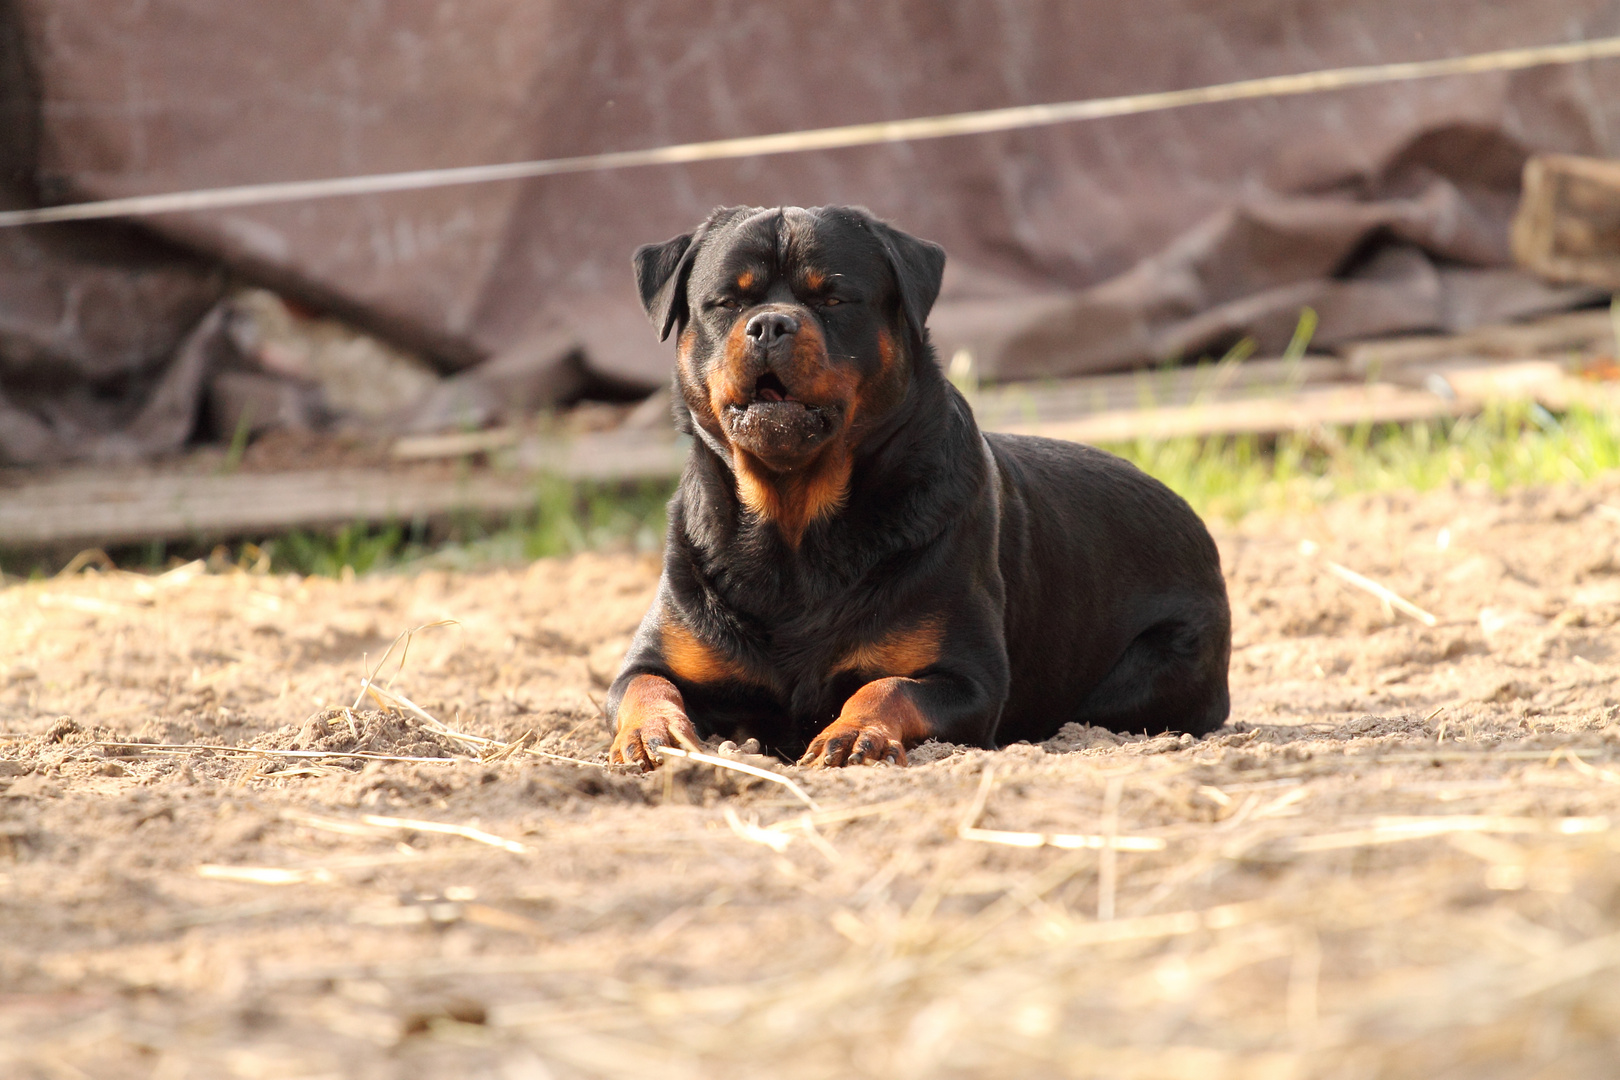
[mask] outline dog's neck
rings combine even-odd
[[[784,472],[773,471],[742,449],[733,448],[728,463],[734,478],[737,498],[744,510],[756,520],[770,523],[791,548],[798,549],[806,530],[812,522],[836,516],[849,498],[855,459],[851,448],[841,440],[830,444],[802,467]]]

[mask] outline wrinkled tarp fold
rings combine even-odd
[[[946,247],[952,259],[932,325],[942,353],[972,352],[981,378],[1004,379],[1099,372],[1218,353],[1244,335],[1272,353],[1287,341],[1305,304],[1320,313],[1319,347],[1378,333],[1457,329],[1589,301],[1591,292],[1546,286],[1511,270],[1506,239],[1523,160],[1540,149],[1609,157],[1620,125],[1620,62],[1427,80],[918,143],[165,216],[142,225],[248,277],[341,313],[455,371],[491,363],[424,400],[415,422],[496,413],[510,371],[537,402],[594,380],[650,388],[666,380],[672,355],[645,324],[627,262],[636,245],[687,230],[717,205],[856,203]],[[1620,0],[1481,5],[1474,0],[1163,0],[1149,5],[1073,0],[1004,5],[934,0],[806,5],[779,0],[581,5],[544,0],[403,0],[360,6],[296,0],[268,6],[177,0],[135,6],[111,0],[5,0],[0,15],[28,51],[16,99],[37,102],[36,148],[0,148],[0,162],[27,156],[38,193],[59,200],[562,156],[1030,103],[1076,100],[1353,65],[1449,56],[1620,34]],[[105,393],[129,343],[89,346],[44,332],[61,297],[33,291],[0,239],[0,282],[21,282],[0,304],[1,334]],[[148,317],[172,355],[185,332],[166,311],[198,319],[209,304],[159,299]],[[109,312],[147,301],[133,284],[108,293]]]

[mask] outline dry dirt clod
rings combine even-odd
[[[71,716],[62,716],[52,723],[44,734],[45,740],[50,743],[61,743],[68,735],[79,734],[82,730],[80,726]]]

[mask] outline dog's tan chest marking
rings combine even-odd
[[[834,672],[854,671],[870,678],[913,675],[936,663],[942,650],[943,622],[936,618],[929,618],[884,635],[872,642],[859,645],[845,653],[834,665]]]
[[[775,523],[791,546],[797,547],[809,525],[820,518],[831,516],[841,508],[847,496],[852,464],[847,450],[838,443],[828,447],[812,466],[798,473],[772,474],[743,452],[737,452],[738,495],[745,507],[758,517]]]
[[[751,681],[745,668],[713,647],[703,642],[687,628],[667,615],[660,631],[663,657],[671,672],[680,680],[695,685],[713,685],[728,682],[744,682]]]

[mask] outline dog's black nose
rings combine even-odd
[[[796,334],[799,328],[799,322],[790,315],[778,312],[764,312],[756,315],[749,319],[745,327],[745,334],[756,341],[767,348],[779,339]]]

